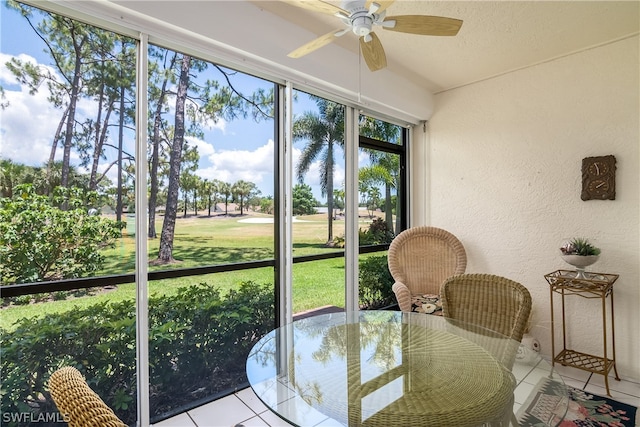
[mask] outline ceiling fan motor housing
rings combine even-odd
[[[349,18],[350,24],[354,33],[359,37],[368,35],[372,30],[373,21],[374,21],[373,17],[365,6],[365,2],[361,0],[359,1],[347,1],[343,2],[343,8],[350,13]]]

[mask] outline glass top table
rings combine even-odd
[[[473,426],[491,423],[507,425],[513,414],[514,397],[524,375],[546,363],[537,353],[504,336],[480,327],[437,316],[395,311],[360,311],[321,315],[298,320],[268,333],[254,345],[247,359],[247,374],[251,387],[266,406],[289,423],[300,426],[445,426]],[[543,374],[562,385],[562,380],[549,366]],[[563,417],[555,415],[548,425],[554,425]],[[533,385],[527,383],[524,389],[533,389]]]

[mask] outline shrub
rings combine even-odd
[[[380,218],[377,218],[372,221],[367,230],[359,229],[359,245],[374,245],[390,243],[394,238],[394,234],[384,219]],[[345,240],[344,235],[340,236],[334,237],[333,242],[333,246],[343,248],[345,247]]]
[[[246,382],[244,361],[253,343],[274,327],[273,286],[246,282],[223,298],[217,288],[204,284],[181,288],[176,296],[149,297],[149,351],[151,414],[156,417],[204,397],[212,396]],[[3,425],[26,425],[10,421],[10,414],[34,413],[32,419],[37,420],[38,414],[49,414],[57,411],[46,386],[49,377],[54,370],[64,365],[75,366],[84,374],[93,390],[105,400],[122,420],[133,425],[136,419],[136,328],[134,300],[96,304],[88,308],[19,321],[15,330],[11,332],[0,329],[2,384],[0,411],[3,415]]]
[[[56,187],[53,198],[37,194],[29,183],[14,187],[13,198],[0,198],[0,276],[2,284],[27,283],[81,277],[90,275],[102,267],[103,259],[100,249],[111,246],[120,235],[125,224],[96,215],[88,214],[92,201],[97,200],[97,193],[91,192],[83,194],[81,189]],[[59,206],[67,207],[62,210]]]
[[[392,286],[394,281],[389,271],[387,261],[387,255],[383,256],[372,256],[360,261],[359,266],[359,304],[361,309],[377,309],[391,305],[395,302],[395,295],[392,290]]]
[[[360,244],[384,244],[389,243],[393,240],[394,234],[385,220],[381,218],[375,218],[369,226],[368,230],[360,234]]]

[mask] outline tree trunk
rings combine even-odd
[[[102,177],[98,178],[98,172],[99,162],[102,155],[104,144],[106,140],[109,120],[114,109],[115,101],[114,99],[108,99],[109,105],[107,110],[100,130],[100,134],[97,136],[96,145],[94,148],[93,161],[90,178],[90,190],[96,190],[99,183]]]
[[[194,190],[193,199],[195,216],[197,217],[198,213],[198,207],[197,190]]]
[[[164,78],[161,91],[157,101],[156,109],[154,113],[154,119],[152,143],[152,152],[150,164],[150,190],[148,204],[149,213],[148,234],[148,238],[156,238],[155,219],[156,214],[157,198],[159,190],[158,176],[159,162],[159,148],[161,140],[160,131],[162,120],[162,113],[166,95],[168,78]],[[177,55],[175,53],[170,62],[170,69],[174,67]]]
[[[45,181],[46,189],[46,195],[50,195],[52,193],[51,182],[51,170],[55,162],[55,156],[58,143],[61,137],[63,127],[65,124],[69,111],[69,106],[67,106],[59,123],[55,134],[53,140],[49,158],[46,169]]]
[[[116,214],[116,221],[122,221],[122,159],[124,122],[125,111],[124,110],[124,105],[125,87],[121,85],[120,92],[120,108],[118,143],[118,162],[117,171],[118,175],[117,182],[117,191]]]
[[[158,262],[167,263],[174,261],[172,253],[178,203],[180,170],[185,131],[185,106],[189,81],[189,74],[191,59],[189,55],[184,55],[182,59],[180,78],[178,84],[176,96],[175,129],[170,155],[170,170],[168,188],[167,200],[158,256]]]
[[[74,40],[74,49],[75,61],[73,77],[71,84],[71,88],[67,120],[66,125],[62,166],[61,177],[61,187],[69,187],[70,161],[70,155],[73,142],[76,108],[80,92],[81,62],[82,54],[81,47],[85,39],[79,43]]]
[[[103,106],[105,86],[101,81],[98,99],[99,98],[97,110],[97,117],[95,123],[95,132],[94,145],[92,157],[92,165],[90,175],[89,186],[90,190],[95,190],[96,180],[96,173],[99,162],[101,149],[101,139],[100,141],[101,131],[102,110]]]
[[[187,213],[188,199],[187,192],[185,191],[184,201],[183,218],[185,218],[187,217]]]
[[[391,232],[393,232],[394,226],[393,222],[393,218],[391,198],[391,187],[387,182],[385,185],[385,221]]]
[[[327,244],[331,244],[333,240],[333,172],[334,167],[333,154],[333,143],[329,141],[327,149],[328,151],[327,157],[326,168],[327,185],[326,183],[327,193],[328,221],[328,239]]]

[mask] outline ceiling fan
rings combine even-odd
[[[375,32],[373,32],[374,27],[380,27],[385,30],[422,35],[439,36],[456,36],[463,22],[457,19],[437,16],[415,15],[386,16],[386,9],[393,4],[395,0],[344,0],[341,8],[324,0],[281,0],[287,3],[318,12],[334,15],[343,21],[347,28],[334,30],[309,42],[289,53],[288,57],[299,58],[312,52],[330,43],[351,30],[359,37],[361,51],[367,65],[371,71],[376,71],[386,67],[386,55],[381,42]]]

